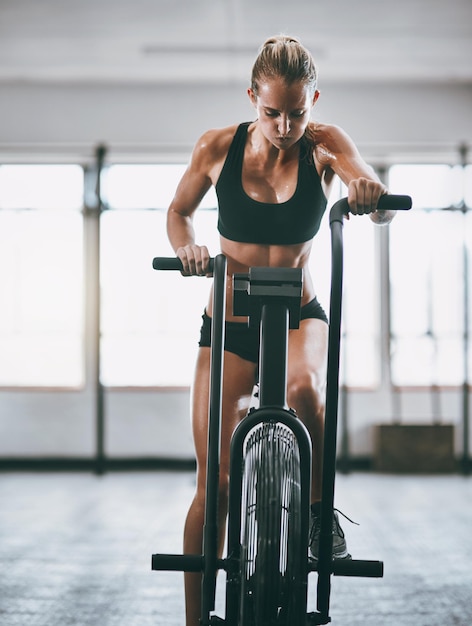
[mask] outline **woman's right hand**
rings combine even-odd
[[[181,260],[183,267],[182,276],[212,276],[208,269],[209,265],[210,255],[207,247],[194,244],[190,244],[185,246],[181,247],[176,250],[176,256]]]

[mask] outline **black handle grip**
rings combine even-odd
[[[409,210],[412,206],[412,198],[407,195],[402,195],[386,194],[381,196],[378,202],[378,210]],[[349,213],[349,206],[347,198],[342,198],[333,205],[330,212],[330,224],[334,221],[342,221],[343,217]]]
[[[155,257],[153,260],[153,269],[158,270],[181,270],[183,269],[181,260],[176,257]]]
[[[384,573],[384,567],[383,562],[379,561],[360,560],[340,559],[335,559],[332,563],[332,571],[335,576],[382,578]]]
[[[403,195],[385,194],[380,197],[378,204],[378,210],[407,210],[411,209],[412,205],[412,198],[407,195]]]
[[[203,556],[199,555],[186,555],[164,554],[152,554],[152,570],[163,571],[174,571],[197,572],[202,572],[204,568]]]
[[[381,578],[384,574],[384,565],[382,561],[364,560],[338,559],[333,559],[331,562],[331,571],[335,576],[360,577]],[[309,571],[319,571],[319,565],[318,561],[309,561],[308,568]]]
[[[178,271],[182,271],[183,269],[182,263],[180,259],[176,257],[155,257],[152,263],[153,269],[158,270]],[[214,268],[214,259],[210,257],[208,269],[211,274]]]

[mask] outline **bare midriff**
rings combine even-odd
[[[241,243],[220,237],[221,247],[221,253],[225,255],[227,260],[226,313],[226,320],[231,321],[243,322],[245,318],[233,315],[232,289],[232,276],[237,273],[248,273],[250,267],[278,267],[299,268],[303,269],[303,286],[302,305],[306,304],[316,296],[308,268],[308,262],[312,245],[311,241],[298,244],[286,245],[266,245],[247,243]],[[211,289],[206,309],[208,315],[212,317],[212,301],[213,289]]]

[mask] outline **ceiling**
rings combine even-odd
[[[221,83],[247,81],[257,48],[268,36],[282,32],[298,36],[312,51],[317,61],[322,82],[372,81],[418,81],[472,84],[472,0],[395,0],[387,3],[380,0],[204,0],[0,0],[0,82],[121,83],[185,83],[200,82]]]

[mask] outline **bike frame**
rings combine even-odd
[[[299,563],[306,563],[308,547],[311,475],[311,442],[307,429],[287,405],[286,393],[288,333],[289,328],[298,328],[300,317],[300,306],[302,290],[302,273],[301,269],[271,268],[251,268],[248,275],[234,275],[234,314],[249,316],[249,324],[260,328],[259,389],[259,408],[251,410],[235,429],[231,440],[228,527],[228,560],[226,594],[226,616],[228,625],[237,626],[238,607],[240,592],[241,526],[242,477],[244,461],[244,444],[250,432],[261,423],[270,422],[282,423],[290,429],[295,436],[299,450],[301,474],[301,536],[306,539],[300,543]],[[304,576],[297,586],[297,599],[295,603],[299,608],[301,625],[306,619],[308,568],[304,567]]]
[[[241,475],[244,442],[250,430],[263,421],[280,421],[292,430],[299,446],[302,471],[302,508],[303,530],[306,543],[302,542],[300,558],[306,563],[306,578],[302,583],[300,601],[305,614],[302,621],[294,626],[326,624],[331,621],[329,614],[331,583],[331,575],[366,577],[383,577],[383,563],[379,561],[353,560],[333,560],[332,555],[332,531],[336,462],[343,267],[343,222],[349,208],[345,198],[333,205],[330,214],[332,263],[325,428],[323,462],[320,542],[318,562],[308,561],[308,537],[311,460],[311,443],[305,427],[286,406],[286,363],[288,328],[298,326],[301,290],[296,296],[298,278],[294,279],[293,270],[274,268],[251,268],[249,275],[237,275],[234,280],[236,314],[250,316],[250,323],[261,326],[260,385],[260,408],[252,410],[236,428],[231,441],[229,515],[228,522],[228,556],[224,560],[217,557],[217,523],[221,419],[225,297],[226,291],[226,259],[222,254],[214,258],[214,293],[212,331],[206,502],[203,547],[203,555],[175,555],[153,554],[152,570],[203,572],[201,626],[220,624],[235,626],[236,605],[238,601],[241,521]],[[217,571],[222,568],[227,572],[226,620],[214,615]],[[314,571],[318,573],[317,596],[317,611],[306,615],[306,596],[308,573]],[[378,209],[411,209],[409,196],[382,196]],[[181,269],[180,260],[157,258],[152,262],[155,269]]]

